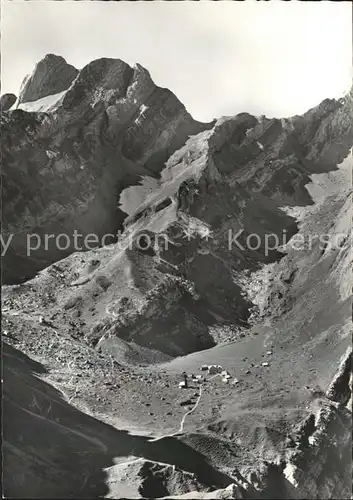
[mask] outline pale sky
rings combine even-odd
[[[17,94],[22,80],[45,54],[54,53],[62,56],[77,68],[81,68],[91,60],[102,57],[120,58],[131,64],[138,62],[148,68],[156,84],[171,89],[196,119],[207,121],[213,118],[245,111],[258,115],[287,116],[301,113],[318,104],[326,97],[339,97],[350,88],[352,76],[352,18],[350,2],[283,2],[276,0],[261,2],[250,0],[243,2],[222,1],[218,2],[177,2],[155,1],[151,2],[29,1],[10,1],[2,0],[2,93],[11,92]]]

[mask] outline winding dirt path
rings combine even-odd
[[[155,438],[148,440],[150,442],[155,442],[168,437],[173,437],[183,432],[185,423],[186,417],[196,410],[198,406],[201,399],[202,393],[202,385],[200,385],[199,388],[199,395],[197,400],[194,406],[189,411],[185,413],[181,420],[180,426],[178,430],[174,433],[165,435]]]

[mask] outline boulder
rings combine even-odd
[[[15,95],[11,93],[5,93],[7,94],[3,94],[0,98],[0,109],[1,113],[10,109],[15,103],[17,99]]]

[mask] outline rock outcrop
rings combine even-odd
[[[8,94],[3,94],[0,98],[0,107],[1,113],[4,111],[8,111],[15,103],[17,99],[15,95],[11,93],[6,93]]]

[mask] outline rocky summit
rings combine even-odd
[[[11,498],[170,498],[319,499],[351,498],[351,283],[352,251],[351,208],[352,200],[353,92],[338,100],[327,99],[301,116],[270,118],[242,113],[203,124],[193,119],[172,91],[156,86],[147,70],[138,64],[132,67],[118,59],[97,59],[78,71],[61,57],[49,53],[24,80],[18,97],[8,93],[1,97],[2,194],[2,305],[4,428],[4,496]]]

